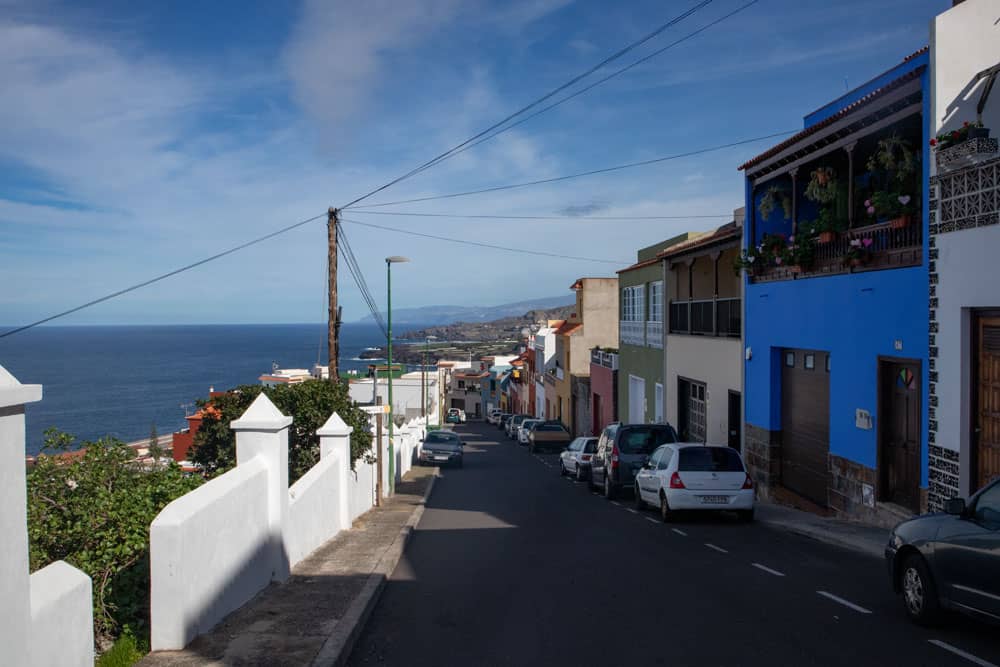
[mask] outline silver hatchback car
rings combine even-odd
[[[579,481],[585,480],[590,470],[590,462],[596,449],[598,438],[594,437],[577,437],[560,453],[560,475],[573,475]]]

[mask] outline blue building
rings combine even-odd
[[[929,153],[926,118],[930,99],[927,49],[803,118],[805,129],[740,166],[745,173],[747,219],[744,226],[745,352],[745,455],[763,498],[775,493],[779,487],[842,515],[884,525],[927,507],[927,489],[928,329],[928,272],[927,193]]]

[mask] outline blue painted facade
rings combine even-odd
[[[752,356],[745,362],[744,405],[748,442],[751,432],[781,432],[783,349],[788,348],[824,351],[830,355],[829,454],[877,471],[878,467],[879,401],[879,357],[918,361],[921,369],[920,462],[920,487],[927,488],[928,350],[928,206],[927,202],[929,153],[926,123],[922,123],[922,237],[924,246],[922,265],[762,282],[745,277],[745,344]],[[896,67],[805,117],[806,128],[826,119],[880,87],[923,66],[920,82],[925,120],[929,111],[928,55],[924,53]],[[791,223],[778,209],[762,221],[758,212],[762,188],[755,194],[749,174],[744,185],[748,220],[744,227],[744,248],[759,241],[764,232],[792,235]],[[815,218],[817,206],[803,197],[806,178],[799,176],[797,191],[798,220]],[[871,413],[872,429],[857,428],[855,417],[857,408]],[[792,178],[784,175],[764,184],[781,183],[792,189]],[[772,481],[780,483],[780,471],[771,462],[770,471]]]

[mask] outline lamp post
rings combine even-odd
[[[409,262],[408,258],[400,256],[390,256],[385,259],[387,266],[387,333],[388,393],[389,417],[388,431],[389,483],[389,492],[391,496],[394,492],[395,463],[394,456],[394,446],[393,442],[394,428],[393,386],[392,335],[391,276],[391,264]]]

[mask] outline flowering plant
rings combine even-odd
[[[905,216],[913,216],[916,212],[916,200],[910,195],[897,192],[877,191],[864,204],[868,215],[878,219],[893,219]]]
[[[863,237],[861,238],[854,238],[850,240],[848,249],[844,255],[844,264],[863,264],[870,258],[873,241],[872,237]]]
[[[943,149],[965,141],[968,137],[970,128],[982,128],[984,124],[980,121],[970,122],[966,121],[961,128],[940,134],[935,138],[930,140],[930,146]]]

